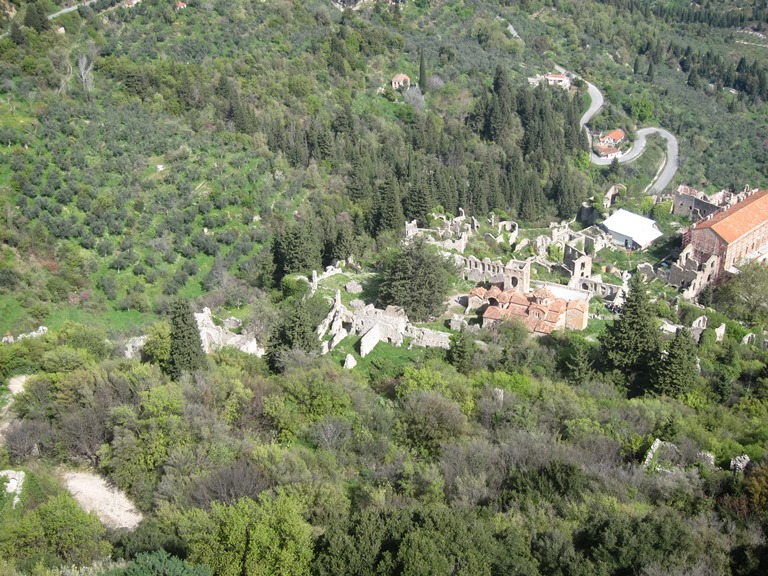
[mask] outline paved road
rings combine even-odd
[[[663,167],[647,190],[651,193],[661,193],[671,182],[678,169],[679,157],[678,143],[676,137],[668,131],[662,128],[651,127],[638,130],[635,141],[631,149],[617,160],[620,164],[631,162],[640,156],[644,151],[647,145],[647,137],[651,134],[658,134],[667,141],[667,147],[666,156]],[[591,101],[589,107],[580,120],[580,126],[585,127],[604,105],[604,99],[601,92],[594,84],[585,81],[587,85]],[[599,157],[590,150],[590,156],[591,162],[597,165],[610,165],[612,160]],[[557,70],[572,77],[578,76],[556,65]],[[591,133],[587,132],[590,138],[590,149],[591,147]]]
[[[66,13],[72,12],[76,10],[81,6],[86,6],[94,3],[98,0],[88,0],[88,1],[77,4],[63,9],[59,11],[48,16],[48,20],[52,20],[57,17]]]
[[[664,129],[652,127],[638,130],[635,142],[633,146],[628,152],[618,159],[619,163],[625,163],[633,161],[643,153],[647,144],[647,137],[652,134],[658,134],[667,141],[667,148],[666,157],[664,165],[653,184],[648,190],[651,193],[661,193],[671,182],[677,171],[679,158],[678,143],[674,135]],[[598,165],[609,165],[611,160],[599,157],[591,152],[591,158],[592,162]]]
[[[602,94],[595,85],[587,81],[585,81],[588,88],[588,93],[590,97],[590,105],[587,111],[585,112],[580,120],[580,125],[583,127],[601,110],[604,104],[604,99]],[[561,74],[565,74],[571,77],[577,77],[574,73],[570,72],[559,66],[554,66]]]

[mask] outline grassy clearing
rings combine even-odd
[[[4,334],[10,331],[16,325],[25,318],[26,312],[17,298],[11,295],[0,295],[0,333]]]
[[[361,358],[359,352],[360,335],[347,338],[339,344],[335,350],[331,352],[330,357],[342,365],[347,354],[351,354],[357,362],[355,370],[363,373],[367,379],[380,372],[395,373],[400,367],[417,362],[423,358],[425,349],[421,348],[408,349],[410,339],[405,338],[402,346],[398,347],[381,341],[366,357]]]
[[[66,322],[73,322],[105,329],[108,332],[112,331],[121,332],[129,330],[155,322],[158,317],[149,313],[143,313],[133,310],[110,310],[106,312],[85,310],[77,307],[64,304],[51,307],[49,315],[45,320],[45,325],[51,330],[55,331],[61,329]]]

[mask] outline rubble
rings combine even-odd
[[[2,343],[16,343],[24,339],[29,338],[35,338],[43,336],[48,333],[48,328],[44,326],[39,326],[37,330],[29,333],[22,334],[15,338],[9,334],[2,338]]]
[[[14,509],[19,502],[25,477],[25,473],[22,471],[4,470],[0,472],[0,477],[6,477],[6,482],[5,493],[14,494],[12,501],[12,506]]]

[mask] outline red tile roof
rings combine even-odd
[[[609,146],[603,146],[599,145],[595,147],[599,156],[606,156],[620,152],[617,148]]]
[[[502,291],[499,287],[494,285],[487,291],[485,297],[488,298],[492,298],[497,299],[498,297],[502,292]]]
[[[481,285],[470,290],[469,295],[470,296],[478,296],[482,298],[486,295],[487,290],[483,287]]]
[[[576,309],[585,312],[589,310],[589,305],[586,301],[580,300],[573,300],[568,302],[567,307],[568,310]]]
[[[605,138],[609,138],[617,142],[621,141],[625,138],[625,134],[622,130],[618,129],[612,131],[605,135]]]
[[[512,292],[506,291],[499,294],[497,299],[500,304],[508,304],[511,300],[512,296]]]
[[[526,301],[526,305],[522,305],[514,303],[510,304],[506,310],[508,315],[519,316],[527,316],[528,310],[528,304]]]
[[[549,322],[556,323],[560,317],[562,313],[552,310],[551,310],[546,314],[545,319],[545,321]]]
[[[551,334],[554,330],[555,327],[553,323],[546,321],[539,321],[535,326],[534,330],[536,333],[547,334]]]
[[[694,226],[694,230],[710,228],[726,242],[731,243],[768,221],[768,190],[761,190],[726,210],[718,213],[708,220],[701,221]]]
[[[555,297],[551,291],[546,288],[540,288],[533,292],[533,296],[538,299],[554,299]]]
[[[553,312],[560,313],[564,312],[567,307],[567,302],[562,299],[555,299],[549,306],[549,310]]]
[[[503,315],[502,313],[502,309],[494,306],[488,306],[483,313],[483,318],[486,319],[497,320],[501,320]]]
[[[512,292],[510,299],[510,303],[518,305],[527,307],[530,303],[528,298],[524,294],[517,292]]]

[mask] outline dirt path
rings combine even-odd
[[[86,472],[63,472],[63,478],[67,489],[86,512],[94,511],[104,525],[114,528],[126,528],[130,530],[135,529],[141,521],[143,517],[124,493],[111,486],[101,477],[95,474]]]
[[[24,385],[29,376],[27,375],[18,375],[11,378],[8,385],[11,397],[6,406],[0,409],[0,443],[3,439],[5,430],[9,425],[13,417],[7,415],[13,402],[13,397],[24,391]]]

